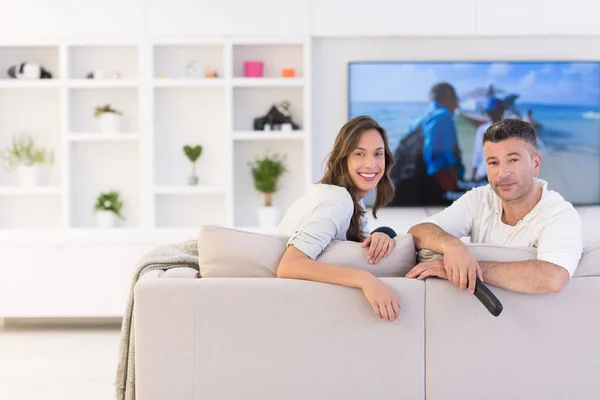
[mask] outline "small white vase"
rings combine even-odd
[[[112,228],[116,226],[116,216],[113,211],[103,210],[98,210],[95,215],[96,215],[97,226],[102,229],[108,229]]]
[[[38,186],[39,182],[39,167],[34,165],[35,166],[19,166],[18,169],[20,184],[23,187],[28,187],[26,188],[34,187]]]
[[[276,228],[280,221],[279,222],[280,213],[278,207],[268,206],[261,206],[258,211],[259,219],[259,224],[261,228],[267,229],[271,229]]]
[[[120,124],[120,115],[111,112],[107,112],[99,115],[100,123],[100,129],[101,133],[115,133],[119,132]]]

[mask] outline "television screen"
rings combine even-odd
[[[396,189],[395,197],[390,206],[446,206],[473,187],[487,184],[481,141],[483,133],[492,121],[504,118],[518,118],[531,123],[535,130],[542,159],[539,177],[547,181],[550,189],[558,191],[567,200],[576,205],[600,204],[600,63],[596,62],[350,62],[348,74],[349,119],[361,115],[371,116],[387,130],[396,165],[391,173]],[[455,111],[447,97],[434,103],[430,97],[430,93],[446,94],[449,86],[456,92]],[[366,206],[371,206],[374,201],[374,192],[365,197]]]

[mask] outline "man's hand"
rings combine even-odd
[[[424,262],[419,264],[414,267],[407,273],[406,277],[411,278],[416,278],[422,280],[428,277],[433,276],[438,277],[444,279],[448,279],[443,259],[439,259],[437,260]]]
[[[444,250],[444,259],[443,263],[446,271],[447,279],[462,290],[468,288],[470,293],[473,294],[475,290],[477,276],[483,282],[482,270],[475,257],[468,250],[462,241],[448,245]]]
[[[364,241],[361,245],[362,248],[369,246],[368,256],[368,260],[369,264],[376,264],[384,257],[390,254],[396,242],[386,234],[381,232],[375,232]]]

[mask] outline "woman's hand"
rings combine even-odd
[[[364,294],[371,305],[376,315],[384,320],[391,321],[395,320],[399,315],[401,306],[396,295],[389,286],[376,277],[372,276],[372,278],[367,281],[362,288]]]
[[[364,241],[361,246],[362,248],[369,246],[368,259],[369,264],[375,264],[379,262],[381,258],[385,257],[390,254],[396,242],[391,237],[384,233],[380,232],[375,232]]]

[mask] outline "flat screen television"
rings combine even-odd
[[[477,175],[477,146],[481,145],[476,139],[477,128],[489,122],[488,111],[492,104],[501,104],[504,111],[502,118],[520,118],[534,125],[542,158],[540,178],[548,181],[549,189],[556,190],[574,205],[600,205],[600,62],[350,62],[348,66],[348,118],[369,114],[386,129],[397,164],[391,175],[397,187],[394,200],[389,206],[446,206],[473,187],[487,184],[486,180]],[[458,107],[453,116],[458,148],[456,155],[462,167],[457,169],[460,174],[455,188],[439,192],[429,190],[431,176],[418,171],[428,168],[424,161],[413,159],[415,154],[423,154],[423,134],[416,129],[431,107],[430,90],[434,85],[443,82],[450,84],[458,95]],[[371,206],[374,201],[374,192],[365,197],[366,206]],[[485,176],[485,160],[482,168]]]

